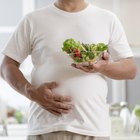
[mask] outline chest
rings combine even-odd
[[[81,42],[90,44],[91,43],[97,43],[101,42],[108,43],[110,35],[109,33],[109,29],[108,25],[106,25],[102,26],[102,22],[100,22],[93,18],[92,20],[88,18],[84,18],[77,20],[76,20],[69,18],[60,18],[56,17],[58,18],[50,18],[46,19],[47,21],[44,20],[44,22],[38,22],[34,27],[33,37],[32,46],[32,55],[34,58],[34,60],[36,56],[41,56],[36,61],[43,58],[43,59],[51,56],[51,57],[55,54],[61,53],[62,51],[61,49],[63,45],[63,43],[66,39],[73,38],[76,40]]]

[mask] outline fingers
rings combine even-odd
[[[71,105],[72,99],[72,98],[68,96],[63,96],[58,94],[54,94],[52,91],[52,88],[56,88],[58,85],[59,84],[55,82],[51,82],[49,83],[45,83],[38,87],[35,91],[36,93],[40,93],[38,94],[34,94],[36,100],[35,100],[41,107],[50,112],[54,114],[55,115],[61,115],[63,113],[69,113],[72,108],[72,103]]]
[[[74,105],[70,104],[63,102],[64,103],[58,102],[53,102],[53,105],[54,107],[66,110],[69,110],[73,108],[73,106]]]
[[[109,60],[109,53],[105,52],[103,54],[103,59],[105,60]]]
[[[50,94],[54,96],[51,97],[51,99],[47,97],[45,98],[46,100],[44,103],[45,106],[47,106],[45,107],[49,109],[50,108],[58,112],[64,113],[68,113],[73,107],[72,101],[71,97],[65,96],[67,97],[56,94]]]
[[[94,66],[95,65],[91,64],[87,66],[84,66],[80,64],[72,64],[72,66],[85,72],[91,73],[95,73],[96,72],[94,68]]]
[[[51,94],[47,93],[46,94],[44,97],[46,100],[51,100],[59,102],[71,102],[72,100],[72,98],[68,96],[64,96],[57,94],[49,93]]]
[[[46,111],[48,111],[53,114],[57,116],[62,116],[62,114],[68,114],[70,112],[66,110],[56,109],[49,109]]]
[[[64,96],[57,94],[52,94],[52,96],[53,100],[61,102],[71,102],[72,100],[72,98],[68,96]]]
[[[51,83],[47,82],[49,83],[44,83],[44,87],[45,86],[50,89],[52,89],[58,87],[58,83],[54,82],[49,82]]]
[[[50,109],[46,110],[53,114],[57,116],[61,116],[61,113],[55,111]]]
[[[61,116],[61,112],[58,112],[52,109],[47,109],[45,106],[41,105],[40,105],[44,110],[48,111],[53,114],[57,116]]]
[[[57,94],[53,94],[51,89],[56,88],[58,85],[59,84],[55,82],[52,82],[48,83],[44,83],[43,86],[43,91],[45,92],[44,95],[45,93],[44,97],[47,99],[50,99],[51,101],[51,99],[56,101],[63,102],[71,102],[72,100],[72,98],[68,96],[64,96]],[[47,88],[44,88],[45,87]]]
[[[89,72],[89,68],[87,66],[83,66],[80,64],[73,64],[75,63],[71,64],[72,67],[73,65],[73,67],[84,71],[85,72]]]
[[[69,105],[65,103],[59,103],[55,102],[51,101],[53,102],[48,102],[48,104],[39,105],[42,107],[42,108],[54,114],[55,115],[67,114],[70,113],[70,112],[72,108],[71,106],[73,105]]]
[[[109,62],[109,53],[105,52],[104,52],[101,60],[100,60],[95,63],[89,62],[89,65],[87,66],[80,64],[71,64],[72,67],[73,65],[73,67],[81,70],[85,72],[91,73],[102,72],[105,68]]]
[[[53,108],[50,110],[52,110],[58,113],[62,114],[66,114],[70,113],[70,110],[66,110],[58,108]]]

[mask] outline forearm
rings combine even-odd
[[[1,71],[1,75],[4,80],[8,82],[10,86],[14,88],[16,91],[25,96],[29,99],[30,99],[30,97],[27,92],[28,91],[26,91],[28,87],[32,86],[26,79],[22,73],[17,66],[12,64],[7,64],[9,65],[2,66]]]
[[[117,61],[119,62],[112,62],[108,63],[108,64],[105,68],[101,73],[105,75],[110,78],[118,80],[129,79],[134,79],[134,78],[136,75],[136,65],[133,59],[129,59],[128,57],[128,59]]]

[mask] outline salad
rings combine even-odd
[[[94,63],[102,57],[103,52],[108,50],[108,45],[104,44],[105,43],[92,44],[88,44],[80,43],[79,41],[75,41],[75,40],[71,38],[72,39],[68,39],[63,42],[63,45],[62,50],[68,54],[74,61],[75,63],[90,62],[94,62]]]

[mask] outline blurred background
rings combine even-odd
[[[140,125],[139,121],[135,117],[134,109],[139,108],[140,100],[140,89],[139,85],[140,81],[140,0],[87,0],[94,5],[107,9],[113,12],[117,15],[121,22],[124,28],[130,45],[134,54],[135,59],[138,67],[138,73],[136,78],[132,81],[128,80],[121,80],[117,81],[115,80],[107,79],[109,87],[109,91],[107,100],[110,106],[110,115],[115,117],[111,120],[116,123],[115,129],[112,125],[113,135],[123,135],[127,134],[131,132],[136,135],[140,133]],[[18,23],[25,15],[34,10],[39,8],[44,7],[54,2],[56,0],[0,0],[0,52],[1,52],[4,48],[11,35],[14,31]],[[7,120],[6,123],[12,124],[26,124],[21,126],[21,130],[25,129],[26,127],[28,112],[29,100],[15,92],[9,85],[0,78],[0,123],[5,124],[2,120]],[[27,79],[30,80],[30,75],[32,68],[32,64],[29,56],[22,65],[21,69],[24,73]],[[12,135],[16,134],[17,129],[20,130],[19,127],[15,127],[15,132],[11,132],[11,136]],[[4,55],[0,53],[0,64]],[[4,124],[2,127],[0,127],[0,136],[3,129]],[[130,125],[129,123],[132,119],[132,123]],[[136,138],[133,137],[133,140],[138,139]],[[139,123],[139,126],[135,125]],[[123,126],[123,130],[121,129]],[[20,135],[20,131],[18,134]],[[121,115],[121,120],[120,118]],[[25,137],[25,132],[24,135]],[[139,139],[140,140],[140,136]]]

